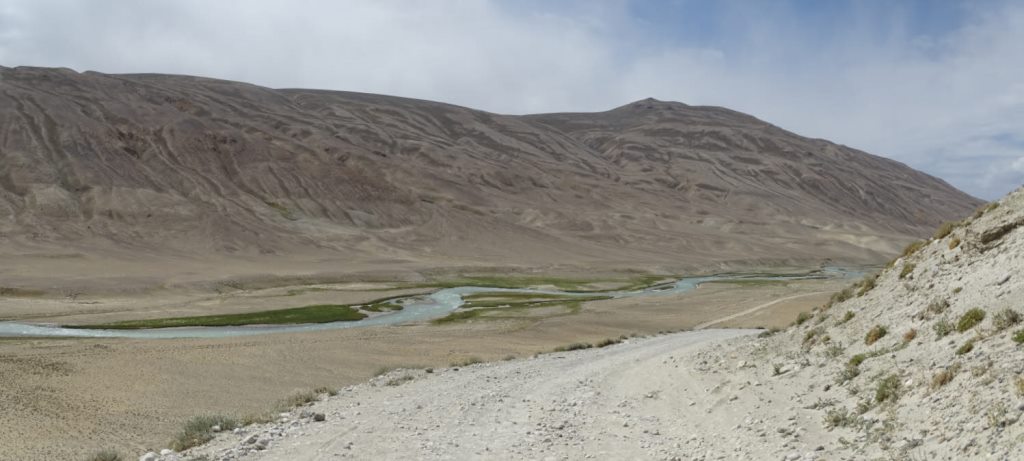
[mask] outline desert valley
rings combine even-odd
[[[807,138],[731,109],[644,98],[603,112],[503,115],[444,103],[364,93],[264,87],[245,83],[179,75],[82,72],[61,68],[0,66],[0,459],[21,460],[574,459],[1019,459],[1024,457],[1024,323],[1024,189],[989,204],[904,164],[822,139]]]

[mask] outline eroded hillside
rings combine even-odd
[[[820,140],[806,139],[735,111],[646,100],[603,113],[506,116],[433,102],[365,94],[308,90],[277,90],[234,82],[170,75],[117,75],[22,67],[0,69],[0,249],[12,254],[123,251],[127,254],[172,254],[192,257],[306,255],[366,261],[428,261],[442,265],[500,260],[505,264],[663,263],[756,260],[820,261],[826,258],[873,262],[943,221],[965,214],[979,202],[941,181],[894,162]]]

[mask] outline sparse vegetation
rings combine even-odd
[[[941,339],[948,335],[954,331],[954,327],[952,323],[944,317],[937,321],[933,326],[937,339]]]
[[[873,344],[883,337],[887,335],[888,331],[886,327],[881,325],[875,325],[872,329],[868,331],[865,337],[865,345],[871,345]]]
[[[171,441],[170,448],[176,451],[182,451],[202,444],[207,442],[213,438],[214,428],[218,428],[222,431],[233,429],[238,426],[234,419],[221,416],[197,416],[187,421],[182,431]]]
[[[867,355],[862,353],[861,354],[857,354],[851,357],[851,358],[848,363],[855,366],[859,366],[862,363],[867,359]]]
[[[812,317],[811,313],[807,312],[800,312],[797,317],[795,321],[795,325],[800,325],[804,323],[808,320],[812,318]]]
[[[843,346],[837,343],[832,343],[827,346],[824,351],[824,355],[829,358],[836,358],[842,356],[845,350]]]
[[[467,358],[451,362],[450,367],[464,367],[469,366],[474,364],[483,363],[483,360],[477,357],[469,357]]]
[[[821,327],[816,327],[807,331],[803,339],[803,344],[806,346],[812,346],[816,343],[820,336],[824,334],[825,330]]]
[[[916,337],[917,335],[917,330],[915,329],[911,329],[907,331],[906,331],[903,336],[903,343],[909,343],[913,341]]]
[[[891,402],[898,400],[902,385],[899,376],[892,374],[880,380],[877,386],[875,396],[875,401],[878,403]]]
[[[607,338],[603,340],[602,340],[595,344],[595,347],[601,348],[609,346],[620,343],[622,341],[621,340],[613,338]]]
[[[964,355],[971,352],[974,348],[975,343],[975,339],[972,338],[959,347],[956,351],[956,355]]]
[[[958,321],[956,328],[958,332],[965,332],[982,322],[986,315],[984,311],[978,308],[972,308],[963,314]]]
[[[318,400],[320,394],[314,391],[300,391],[292,394],[280,401],[278,403],[277,407],[282,410],[289,410],[292,408],[299,407]]]
[[[996,202],[992,202],[981,206],[975,211],[971,217],[972,221],[977,219],[981,217],[988,212],[998,208],[999,204]]]
[[[858,297],[863,296],[870,291],[875,288],[878,276],[878,274],[870,274],[872,275],[865,276],[859,284],[859,288],[857,294]]]
[[[959,294],[963,289],[963,287],[957,287],[952,290],[953,294]]]
[[[1014,380],[1014,385],[1016,393],[1019,397],[1024,397],[1024,376],[1019,376]]]
[[[916,241],[909,244],[905,247],[901,255],[901,258],[905,258],[912,255],[925,246],[927,242],[923,240],[919,240],[921,241]]]
[[[826,309],[830,308],[834,305],[841,303],[853,297],[854,293],[854,287],[848,287],[833,294],[830,298],[829,302],[824,306]]]
[[[758,334],[759,339],[760,338],[764,338],[769,337],[781,331],[781,329],[776,327],[772,327],[772,328],[767,329]]]
[[[944,312],[948,309],[950,305],[947,299],[937,299],[928,304],[927,311],[931,315],[940,314]]]
[[[124,459],[120,454],[115,451],[111,450],[103,450],[90,455],[85,461],[123,461]]]
[[[858,366],[852,363],[847,363],[836,379],[837,383],[841,384],[854,379],[855,378],[860,375],[860,370]]]
[[[553,351],[556,352],[562,352],[579,350],[588,349],[593,347],[593,345],[586,343],[574,343],[563,346],[556,347]]]
[[[959,363],[954,363],[952,366],[948,367],[943,370],[938,372],[933,375],[931,383],[931,389],[934,390],[939,388],[951,382],[959,370],[960,366]]]
[[[954,236],[950,241],[948,247],[951,250],[955,249],[960,246],[961,242],[961,240],[958,236]]]
[[[318,394],[326,394],[330,396],[336,396],[338,393],[337,389],[325,386],[321,386],[314,389],[314,392]]]
[[[998,331],[1002,331],[1019,324],[1021,320],[1021,316],[1017,311],[1007,308],[1001,310],[994,315],[992,323],[994,328]]]
[[[937,240],[944,238],[950,234],[953,230],[961,224],[960,222],[945,222],[934,232],[933,238]]]
[[[840,407],[827,410],[824,419],[824,425],[829,429],[840,427],[852,427],[858,425],[858,415],[850,411],[844,407]]]
[[[855,317],[855,313],[849,310],[845,312],[843,316],[837,324],[837,326],[847,323],[847,322]]]
[[[899,279],[903,279],[910,275],[916,268],[916,264],[908,262],[904,264],[898,277]]]
[[[1011,337],[1011,338],[1015,343],[1020,344],[1024,344],[1024,329],[1020,329],[1022,330],[1017,330]]]

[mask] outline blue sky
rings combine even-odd
[[[806,136],[824,138],[898,160],[935,175],[976,196],[993,200],[1024,182],[1024,1],[864,0],[858,1],[538,0],[378,0],[374,1],[282,0],[94,0],[6,0],[0,3],[0,64],[58,66],[107,72],[159,72],[193,74],[246,81],[273,87],[310,87],[383,93],[444,101],[502,113],[605,110],[644,97],[728,107],[745,112]]]

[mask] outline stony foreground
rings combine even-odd
[[[213,442],[181,455],[175,454],[163,459],[249,459],[272,460],[358,459],[808,459],[844,450],[833,435],[820,430],[821,412],[802,408],[805,398],[784,380],[765,382],[755,366],[741,362],[711,363],[699,350],[710,342],[742,337],[746,342],[755,330],[704,330],[627,341],[603,348],[543,355],[536,358],[437,370],[396,370],[368,383],[343,389],[340,394],[284,415],[275,423],[250,427],[218,436]],[[325,415],[324,422],[315,421],[317,413]]]

